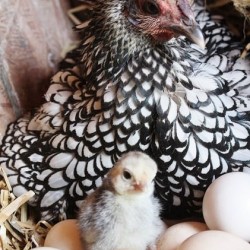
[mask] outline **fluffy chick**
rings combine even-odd
[[[158,200],[153,196],[154,186],[154,178],[157,172],[157,165],[149,156],[140,152],[134,151],[126,154],[121,158],[109,172],[104,180],[102,185],[98,188],[84,200],[80,209],[78,218],[78,222],[84,247],[84,250],[138,250],[155,249],[156,240],[163,231],[165,227],[159,216],[160,210],[160,206]]]

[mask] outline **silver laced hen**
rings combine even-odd
[[[140,150],[147,153],[156,160],[159,169],[156,179],[156,193],[164,207],[164,216],[179,217],[194,215],[200,212],[204,192],[210,183],[221,174],[232,171],[250,171],[250,61],[238,59],[242,48],[240,44],[234,41],[218,17],[214,21],[199,2],[194,5],[194,15],[187,0],[96,0],[87,2],[82,24],[75,28],[82,32],[82,43],[72,54],[76,64],[70,68],[62,70],[55,75],[45,96],[46,101],[33,116],[21,118],[9,126],[1,148],[1,164],[7,172],[16,195],[20,195],[28,190],[35,190],[36,196],[29,204],[38,207],[43,219],[56,220],[71,216],[71,211],[75,211],[83,198],[101,184],[103,177],[125,151]],[[201,49],[204,41],[199,26],[205,36],[206,50]],[[198,24],[193,20],[195,16]]]

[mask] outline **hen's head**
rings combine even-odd
[[[124,65],[133,57],[137,57],[140,52],[152,48],[165,49],[164,53],[169,55],[170,59],[179,61],[181,57],[186,58],[185,50],[180,47],[179,56],[175,57],[175,53],[172,53],[171,46],[179,46],[180,43],[169,42],[169,46],[161,46],[173,38],[182,35],[186,36],[190,40],[203,47],[205,43],[203,37],[202,33],[196,22],[188,0],[97,0],[93,1],[87,0],[82,0],[88,3],[89,7],[84,12],[83,19],[83,23],[77,26],[76,29],[82,32],[84,38],[78,51],[80,54],[79,58],[80,62],[85,62],[82,66],[82,71],[88,86],[92,86],[95,78],[95,84],[102,84],[110,78],[112,82],[119,74]]]
[[[153,181],[156,175],[157,171],[157,166],[154,160],[153,160],[147,155],[141,152],[133,151],[124,155],[115,165],[110,171],[107,176],[115,192],[120,195],[128,195],[145,194],[152,195],[154,188],[154,183]]]
[[[138,36],[138,41],[150,38],[153,42],[158,43],[166,42],[173,38],[182,35],[186,36],[188,39],[202,47],[205,47],[204,39],[201,31],[195,20],[190,4],[190,0],[104,0],[94,0],[96,1],[83,0],[91,3],[91,8],[93,12],[92,21],[87,21],[84,25],[80,25],[79,28],[90,26],[93,33],[101,39],[106,40],[110,38],[124,40],[135,39],[134,34]]]
[[[196,22],[188,0],[127,0],[125,4],[124,11],[124,15],[134,28],[138,29],[141,32],[151,38],[156,42],[165,42],[171,39],[180,35],[183,35],[193,42],[197,44],[201,47],[205,47],[203,36],[201,31]]]

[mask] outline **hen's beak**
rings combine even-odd
[[[161,5],[164,10],[161,15],[161,20],[162,28],[169,31],[173,33],[173,36],[178,36],[183,35],[203,49],[205,48],[205,41],[202,32],[200,28],[195,20],[194,14],[190,5],[190,2],[186,0],[178,0],[174,1],[166,0],[158,0],[159,4]],[[169,9],[172,10],[173,11],[169,11]]]
[[[196,44],[202,48],[203,49],[205,49],[205,42],[202,31],[201,30],[197,23],[194,21],[192,25],[175,25],[171,26],[172,31],[176,34],[179,35],[183,35],[189,39],[192,42]]]

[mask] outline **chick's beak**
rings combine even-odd
[[[144,183],[140,182],[135,182],[133,186],[134,190],[137,191],[145,191],[143,190],[147,187],[146,186]]]

